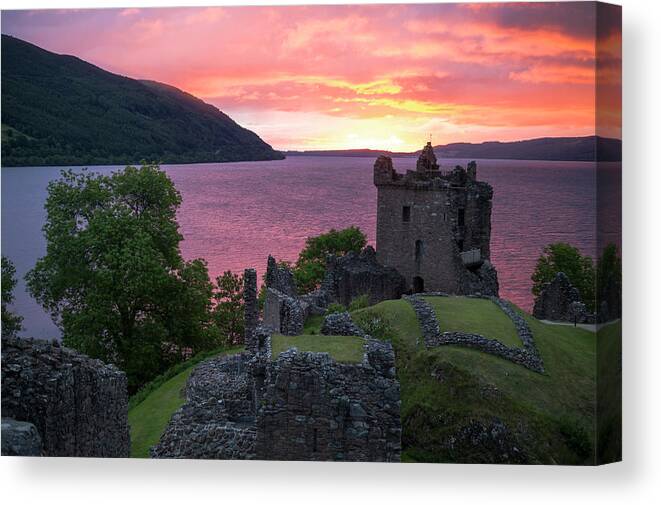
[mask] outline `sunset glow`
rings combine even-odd
[[[281,7],[118,9],[3,12],[2,31],[58,53],[72,54],[115,73],[172,84],[214,105],[245,127],[253,130],[277,149],[373,148],[403,151],[417,149],[430,133],[437,144],[462,141],[513,140],[545,136],[578,136],[595,134],[595,7],[593,3],[517,4],[453,4]],[[600,48],[613,48],[613,65],[619,65],[619,26],[606,30]],[[620,114],[615,106],[600,134],[620,138]]]

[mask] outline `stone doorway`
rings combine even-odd
[[[424,292],[424,280],[423,278],[419,276],[415,276],[413,279],[413,292],[416,293],[420,293]]]

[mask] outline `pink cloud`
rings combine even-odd
[[[73,54],[117,73],[169,83],[212,102],[231,116],[240,118],[277,147],[285,148],[304,143],[337,147],[336,142],[350,143],[343,131],[360,131],[364,139],[378,140],[367,132],[381,129],[386,143],[389,131],[408,148],[419,144],[419,128],[432,127],[464,141],[493,134],[504,140],[536,134],[579,135],[594,129],[594,3],[566,4],[502,4],[487,6],[467,4],[147,9],[68,11],[31,11],[3,13],[3,30],[56,52]],[[609,28],[601,45],[613,61],[611,79],[617,82],[620,34]],[[269,121],[277,121],[290,126],[287,132]],[[310,131],[318,131],[322,138],[310,138]]]

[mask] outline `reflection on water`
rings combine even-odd
[[[372,183],[372,158],[304,156],[280,161],[164,166],[184,198],[178,217],[184,239],[181,250],[187,259],[202,257],[208,261],[210,273],[214,277],[226,270],[242,271],[245,267],[256,267],[260,279],[265,269],[268,253],[285,260],[295,260],[307,236],[356,224],[367,233],[370,243],[375,243],[376,189]],[[588,254],[595,256],[596,197],[595,170],[593,163],[493,160],[478,160],[478,178],[490,182],[495,190],[492,223],[492,261],[498,269],[502,296],[527,309],[531,309],[530,279],[536,259],[546,244],[560,240],[572,243]],[[22,277],[46,251],[41,231],[45,214],[43,209],[48,181],[58,176],[60,168],[54,167],[2,168],[2,253],[15,263],[18,275]],[[16,290],[15,310],[25,317],[26,334],[38,337],[55,337],[59,333],[41,309],[27,294],[21,278]],[[415,168],[415,158],[395,158],[394,165],[400,171]],[[620,208],[613,205],[609,220],[619,225]],[[440,160],[443,170],[468,160]],[[94,171],[109,172],[120,167],[91,167]],[[613,164],[614,173],[620,164]]]

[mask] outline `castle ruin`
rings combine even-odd
[[[441,172],[430,141],[417,159],[416,170],[410,170],[402,175],[395,171],[391,158],[381,155],[374,164],[374,181],[378,194],[376,250],[378,261],[385,266],[394,268],[404,276],[409,290],[414,292],[437,291],[461,295],[476,294],[498,296],[498,283],[496,270],[490,263],[491,216],[493,189],[488,183],[477,180],[477,165],[473,160],[465,169],[459,165],[449,172]]]

